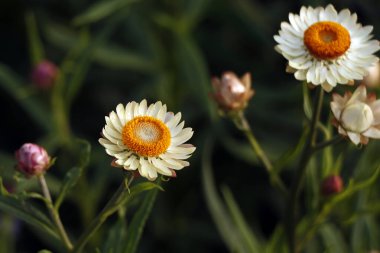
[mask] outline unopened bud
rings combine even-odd
[[[377,62],[376,64],[368,68],[368,75],[364,78],[363,82],[366,86],[374,88],[380,86],[380,62]]]
[[[43,89],[47,89],[53,86],[57,78],[59,72],[57,66],[53,63],[47,60],[44,60],[35,66],[32,72],[31,78],[33,83],[34,84],[39,88]]]
[[[338,175],[333,175],[326,177],[323,181],[321,187],[321,192],[324,196],[328,196],[339,193],[340,192],[343,190],[343,183],[342,178]]]
[[[24,143],[20,149],[16,151],[16,157],[18,164],[18,169],[25,174],[29,176],[39,175],[45,172],[49,168],[50,164],[50,158],[48,154],[45,149],[35,144],[29,143]]]
[[[249,73],[247,73],[239,79],[233,72],[226,72],[222,75],[221,79],[217,78],[212,78],[212,83],[214,90],[213,96],[219,107],[220,108],[225,111],[235,111],[244,109],[247,105],[249,99],[253,96],[254,92],[251,86],[251,78]]]

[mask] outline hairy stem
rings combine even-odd
[[[264,166],[267,172],[268,173],[272,184],[286,196],[288,195],[288,192],[285,185],[279,176],[274,169],[274,167],[267,155],[260,145],[253,133],[247,120],[242,112],[240,112],[237,116],[234,121],[236,125],[245,135],[252,147],[257,156]]]
[[[52,220],[56,226],[58,230],[58,232],[65,245],[68,250],[71,250],[73,247],[71,242],[66,232],[61,220],[58,212],[54,207],[50,193],[44,176],[43,174],[42,174],[38,176],[40,187],[41,185],[42,192],[44,196],[46,199],[46,205]]]

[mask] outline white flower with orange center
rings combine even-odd
[[[195,147],[190,144],[184,144],[193,136],[193,130],[190,128],[184,128],[184,121],[180,123],[181,117],[181,112],[175,115],[171,112],[167,112],[167,107],[160,102],[148,105],[144,99],[141,103],[131,102],[126,105],[119,104],[116,108],[116,112],[112,111],[109,115],[105,117],[106,124],[102,131],[103,138],[99,139],[100,144],[104,146],[108,154],[116,158],[113,164],[117,166],[131,171],[138,170],[140,175],[150,180],[155,180],[159,174],[172,177],[176,176],[175,170],[179,170],[189,165],[189,162],[185,161],[195,151]]]
[[[334,123],[338,128],[338,132],[343,135],[348,137],[356,145],[360,143],[367,144],[369,140],[369,138],[380,139],[380,100],[376,100],[376,94],[370,94],[367,96],[366,86],[362,85],[357,88],[353,94],[347,91],[343,97],[337,94],[333,94],[333,100],[331,103],[331,109],[335,118]]]
[[[301,81],[305,80],[314,85],[322,85],[323,89],[329,92],[338,84],[353,84],[353,80],[362,80],[368,73],[368,68],[376,63],[379,59],[373,54],[380,49],[379,41],[371,39],[372,26],[363,26],[357,22],[357,15],[352,13],[347,9],[342,10],[338,13],[331,4],[324,8],[302,7],[299,15],[290,13],[289,18],[290,23],[286,22],[282,22],[279,34],[274,36],[275,41],[279,44],[274,48],[285,57],[288,61],[289,66],[288,70],[293,73],[296,79]]]

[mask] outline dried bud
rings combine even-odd
[[[20,149],[16,151],[16,157],[18,164],[18,169],[22,172],[29,176],[39,175],[43,173],[49,168],[50,162],[50,158],[48,154],[45,149],[35,144],[29,143],[24,143]]]
[[[343,190],[343,183],[342,178],[338,175],[330,175],[323,180],[321,187],[321,192],[324,196],[328,196],[339,193],[340,192]]]
[[[53,63],[47,60],[44,60],[35,66],[32,72],[31,78],[33,83],[39,88],[43,89],[47,89],[51,87],[55,82],[57,78],[59,72],[57,66]]]
[[[374,65],[368,68],[368,75],[364,78],[363,83],[367,86],[372,88],[379,87],[380,85],[380,62],[379,62]]]
[[[249,100],[253,95],[254,91],[251,87],[251,77],[249,73],[244,74],[240,79],[232,72],[224,72],[221,79],[215,77],[212,79],[212,83],[214,90],[213,96],[217,103],[219,107],[223,110],[227,112],[232,111],[238,111],[243,109],[246,107]]]

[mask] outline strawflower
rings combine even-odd
[[[330,103],[331,109],[335,118],[334,123],[338,127],[338,131],[341,135],[348,136],[351,141],[356,145],[360,143],[367,144],[369,140],[369,138],[380,139],[380,100],[376,100],[376,94],[371,94],[367,95],[366,87],[362,85],[357,88],[353,94],[346,92],[343,97],[337,94],[333,94],[333,101]]]
[[[194,146],[190,144],[184,144],[193,136],[193,130],[190,128],[184,128],[184,121],[180,122],[181,118],[181,113],[174,114],[171,112],[167,112],[167,107],[159,101],[153,104],[147,105],[147,100],[138,103],[133,101],[126,105],[120,104],[116,107],[116,112],[112,111],[109,115],[105,117],[106,124],[102,131],[103,137],[99,139],[100,144],[104,146],[108,155],[115,157],[113,164],[126,170],[133,171],[138,171],[141,176],[151,180],[155,180],[159,174],[171,177],[177,176],[175,170],[180,170],[190,164],[187,160],[195,150]]]
[[[355,80],[362,80],[368,73],[368,68],[378,62],[378,58],[373,54],[380,49],[379,42],[371,39],[372,26],[363,26],[357,22],[357,15],[351,12],[347,9],[343,9],[338,13],[330,3],[327,7],[323,8],[302,7],[299,14],[289,13],[289,22],[282,22],[279,35],[274,36],[275,41],[279,44],[274,48],[288,60],[289,69],[294,75],[297,80],[306,81],[316,86],[321,84],[325,91],[329,92],[338,84],[353,84]]]

